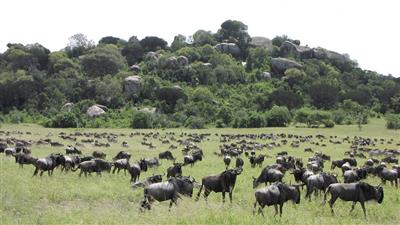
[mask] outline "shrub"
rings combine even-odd
[[[63,112],[56,115],[48,122],[47,126],[55,128],[74,128],[78,127],[78,120],[75,114],[71,112]]]
[[[255,112],[250,112],[247,117],[247,128],[256,128],[265,127],[267,123],[266,124],[265,116],[263,114]]]
[[[284,106],[273,106],[271,110],[268,112],[267,117],[267,122],[268,126],[277,127],[284,127],[289,125],[291,121],[291,116],[289,110]]]
[[[322,122],[326,128],[332,128],[336,125],[335,124],[332,120],[326,120],[322,121]]]
[[[151,114],[150,113],[142,112],[139,112],[135,113],[132,120],[131,125],[132,128],[137,129],[152,128],[153,126],[153,119]]]
[[[390,114],[386,116],[386,128],[389,129],[396,129],[394,130],[400,129],[400,115],[394,114]]]
[[[185,126],[191,129],[201,129],[205,128],[205,122],[203,118],[194,116],[190,116],[186,122]]]
[[[343,123],[346,118],[346,113],[342,110],[337,110],[332,113],[332,118],[335,123],[339,125]]]

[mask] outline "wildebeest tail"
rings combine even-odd
[[[329,185],[326,190],[324,194],[324,196],[322,204],[325,204],[326,202],[326,197],[328,192],[330,192],[331,186],[332,185]]]

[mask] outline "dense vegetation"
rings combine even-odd
[[[63,50],[51,52],[39,43],[26,45],[9,43],[5,52],[0,55],[0,121],[16,123],[21,122],[33,122],[52,127],[133,127],[137,128],[178,127],[202,128],[206,126],[227,127],[247,127],[286,126],[293,122],[312,127],[322,125],[330,128],[336,124],[367,123],[368,117],[392,113],[400,114],[400,78],[380,75],[375,72],[363,70],[347,56],[320,48],[312,49],[300,45],[300,41],[291,39],[286,36],[277,36],[271,41],[265,38],[252,37],[248,34],[246,25],[239,21],[228,20],[221,24],[221,28],[215,33],[199,29],[190,38],[178,34],[170,45],[159,37],[149,36],[139,40],[135,35],[127,40],[109,36],[102,38],[97,45],[81,34],[74,35]],[[87,108],[98,103],[107,108],[106,113],[93,118],[86,115]],[[124,80],[131,75],[140,76],[133,89],[128,87]],[[291,66],[282,66],[282,58],[290,60]],[[65,103],[74,103],[69,107],[65,107]],[[397,116],[387,116],[392,119]]]

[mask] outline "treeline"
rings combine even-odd
[[[162,38],[149,36],[139,40],[135,35],[126,40],[115,37],[104,37],[96,44],[81,33],[73,36],[63,50],[51,52],[39,43],[27,45],[9,43],[5,52],[0,55],[0,122],[33,122],[52,127],[133,127],[140,128],[163,127],[181,127],[200,128],[208,126],[227,127],[249,127],[286,126],[293,122],[312,127],[322,125],[329,127],[339,124],[366,123],[369,117],[400,113],[400,79],[360,69],[348,56],[320,48],[310,48],[286,36],[277,36],[271,40],[260,37],[252,37],[248,34],[246,25],[239,21],[228,20],[223,23],[217,32],[199,30],[189,37],[178,34],[170,45]],[[100,114],[88,115],[88,108],[98,104],[104,112]]]

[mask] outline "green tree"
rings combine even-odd
[[[218,31],[216,35],[217,36],[219,41],[223,43],[224,39],[237,44],[241,50],[241,59],[245,59],[247,55],[247,49],[251,39],[250,35],[248,33],[248,29],[247,25],[246,25],[240,21],[232,20],[227,20],[221,24],[221,28]]]
[[[193,36],[193,44],[196,46],[202,46],[207,44],[211,45],[215,45],[216,43],[216,41],[213,34],[212,35],[211,31],[199,30],[195,32]]]
[[[143,129],[152,128],[153,126],[153,118],[151,114],[150,113],[142,112],[136,112],[133,117],[131,124],[131,127],[135,129]]]
[[[289,125],[291,121],[291,115],[289,111],[286,107],[282,106],[274,106],[268,111],[267,116],[267,122],[268,126],[275,127],[284,127]]]
[[[270,65],[270,56],[268,50],[264,48],[250,48],[249,51],[246,62],[246,68],[249,72],[255,69],[259,70],[261,72],[270,70],[269,63]]]
[[[146,37],[140,41],[141,46],[144,48],[145,52],[161,50],[161,49],[165,49],[167,46],[167,42],[164,40],[160,38],[153,36],[148,36]]]
[[[174,52],[184,47],[186,47],[187,43],[186,42],[186,37],[184,35],[178,34],[180,35],[175,36],[173,42],[171,44],[171,50]]]
[[[329,109],[333,108],[336,104],[338,99],[338,92],[339,94],[338,88],[326,83],[315,83],[309,88],[308,93],[312,99],[312,103],[315,107],[320,108]]]
[[[400,129],[400,115],[398,114],[389,114],[387,115],[386,116],[386,128],[389,129],[393,129],[395,130]]]
[[[95,45],[93,41],[88,39],[87,36],[81,33],[79,33],[74,35],[69,38],[69,43],[68,43],[66,48],[65,49],[66,52],[69,57],[78,57],[84,54],[91,49],[95,47]]]
[[[133,65],[139,62],[143,59],[145,49],[142,46],[136,36],[132,36],[128,41],[124,47],[122,48],[121,53],[126,59],[128,63],[128,65]]]

